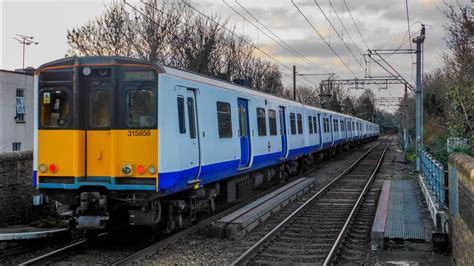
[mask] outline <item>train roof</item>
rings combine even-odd
[[[83,57],[68,57],[60,59],[41,65],[36,71],[35,76],[45,68],[61,66],[89,65],[112,64],[136,64],[149,65],[155,67],[159,72],[181,78],[195,81],[205,83],[210,85],[227,89],[250,95],[262,97],[269,99],[278,101],[293,105],[298,105],[308,109],[329,113],[345,117],[349,117],[358,120],[366,121],[364,120],[359,118],[329,110],[303,104],[299,102],[259,91],[243,86],[227,81],[211,77],[198,73],[173,67],[160,65],[146,60],[119,56],[87,56]]]

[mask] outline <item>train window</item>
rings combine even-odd
[[[261,108],[257,108],[256,110],[257,114],[257,122],[258,132],[258,136],[266,136],[266,130],[265,113],[265,109]]]
[[[298,134],[302,134],[303,132],[302,120],[302,116],[301,114],[297,114],[297,118],[298,130]]]
[[[246,137],[247,135],[247,123],[246,118],[247,116],[246,107],[242,105],[239,105],[239,137]]]
[[[317,119],[314,115],[313,119],[314,131],[314,133],[318,133],[318,126]]]
[[[186,133],[185,120],[184,100],[184,97],[182,96],[178,96],[177,99],[178,115],[179,131],[181,134],[185,134]]]
[[[344,126],[344,124],[342,120],[338,121],[340,122],[340,125],[341,131],[345,131]]]
[[[187,100],[188,117],[189,123],[190,138],[193,139],[197,138],[196,137],[196,128],[195,113],[194,100],[192,97],[188,97]]]
[[[313,134],[313,128],[312,117],[310,116],[308,116],[308,122],[309,134]]]
[[[328,118],[324,118],[324,131],[325,133],[329,132],[329,120]]]
[[[155,93],[153,89],[141,88],[143,89],[131,89],[126,92],[126,125],[133,128],[141,128],[152,127],[155,123],[156,112],[155,111]]]
[[[231,111],[230,104],[225,102],[217,102],[217,111],[218,123],[219,137],[222,138],[232,138],[232,132],[231,115]]]
[[[338,124],[337,120],[335,118],[333,121],[334,132],[338,132],[339,131]]]
[[[89,125],[92,127],[110,127],[111,123],[111,114],[110,110],[111,94],[109,89],[94,89],[90,91],[89,114]]]
[[[295,115],[294,113],[290,113],[290,120],[291,134],[294,135],[296,134],[296,126]]]
[[[49,89],[46,89],[41,92],[40,99],[40,120],[41,126],[46,127],[67,127],[69,120],[71,108],[70,106],[68,93],[65,89],[61,88],[53,88]]]
[[[351,131],[350,123],[351,122],[347,121],[347,130],[350,131]]]
[[[269,109],[268,112],[269,121],[269,125],[270,135],[272,136],[277,135],[276,115],[276,111],[274,110]]]

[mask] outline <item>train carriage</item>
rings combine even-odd
[[[220,80],[142,60],[120,57],[82,57],[61,59],[41,66],[35,74],[35,141],[33,181],[36,188],[55,199],[70,206],[79,228],[98,229],[119,218],[132,225],[164,225],[165,230],[171,230],[186,220],[194,220],[200,211],[214,211],[216,198],[229,202],[244,197],[253,189],[263,184],[277,182],[304,169],[325,155],[376,138],[378,134],[378,125],[360,119],[291,101]]]

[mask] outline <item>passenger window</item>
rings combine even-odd
[[[125,120],[127,126],[133,128],[139,128],[154,127],[156,118],[155,103],[155,92],[151,89],[131,89],[126,92],[126,115]]]
[[[182,96],[178,96],[177,99],[178,115],[179,131],[181,134],[185,134],[186,133],[185,120],[184,100],[184,97]]]
[[[231,115],[231,111],[230,104],[225,102],[217,102],[217,111],[218,123],[219,137],[222,138],[232,138],[232,130]]]
[[[70,110],[69,96],[66,90],[62,88],[55,89],[51,88],[42,91],[40,97],[40,122],[43,127],[65,127],[69,124]]]
[[[194,100],[192,97],[188,97],[187,100],[188,115],[189,125],[190,137],[191,139],[195,139],[196,137],[196,130],[195,113]]]
[[[294,135],[296,134],[296,126],[295,115],[294,113],[290,113],[290,120],[291,134]]]
[[[335,119],[334,118],[333,123],[334,131],[337,132],[339,131],[338,125],[338,121]]]
[[[318,128],[317,117],[314,116],[313,119],[314,129],[314,133],[318,133]]]
[[[257,122],[258,132],[258,136],[266,136],[266,131],[265,114],[265,109],[261,108],[257,108],[256,110],[257,114]]]
[[[303,132],[302,120],[302,116],[301,114],[297,114],[298,131],[298,134],[302,134]]]
[[[271,110],[268,110],[269,124],[270,135],[272,136],[277,135],[276,115],[276,112],[277,111],[269,109]]]
[[[313,133],[312,117],[311,116],[308,116],[308,122],[309,134],[313,134]]]
[[[90,91],[89,125],[92,127],[110,127],[111,123],[110,105],[111,95],[110,90],[106,89],[96,89]]]

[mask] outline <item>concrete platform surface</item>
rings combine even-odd
[[[66,234],[69,230],[66,228],[40,228],[34,227],[27,225],[14,225],[16,226],[0,227],[0,241],[19,240],[35,239],[39,238],[54,237],[58,236],[62,234]]]
[[[227,238],[236,239],[244,235],[260,223],[264,221],[274,213],[278,211],[314,185],[315,181],[313,178],[298,178],[298,179],[276,190],[228,215],[222,218],[214,224],[210,231],[212,236],[223,236]]]

